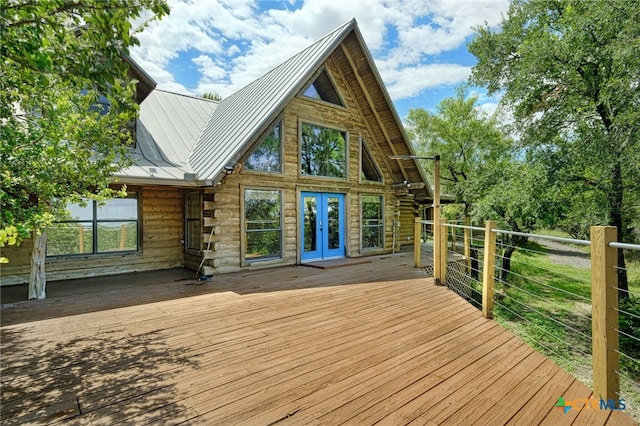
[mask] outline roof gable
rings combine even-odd
[[[221,173],[226,164],[239,161],[245,147],[257,134],[261,134],[291,98],[303,89],[304,85],[332,52],[356,26],[354,19],[339,27],[304,50],[270,71],[244,88],[222,101],[210,118],[197,144],[189,156],[189,162],[200,177],[213,179]]]
[[[214,106],[201,126],[196,126],[198,135],[190,134],[188,143],[181,143],[180,136],[170,137],[154,137],[165,153],[175,151],[176,156],[170,159],[171,163],[202,181],[217,181],[225,174],[225,167],[237,164],[255,144],[259,136],[264,134],[292,99],[301,94],[323,71],[328,61],[337,66],[340,74],[346,81],[351,98],[356,99],[356,107],[361,117],[366,117],[366,124],[383,159],[379,165],[389,170],[396,184],[407,182],[427,182],[422,169],[415,160],[388,160],[391,155],[409,155],[413,154],[407,135],[354,19],[347,22],[275,68]],[[427,190],[423,188],[417,198],[428,198]],[[165,114],[166,120],[170,120],[170,116]],[[141,117],[141,121],[148,122]]]

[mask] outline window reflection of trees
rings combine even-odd
[[[276,257],[281,256],[281,193],[277,190],[250,190],[248,188],[245,192],[245,231],[246,240],[245,257],[248,259],[253,259],[265,257]]]
[[[301,153],[301,171],[302,175],[346,178],[346,134],[340,131],[321,127],[309,124],[302,124],[302,130]]]
[[[379,248],[383,247],[383,227],[382,197],[378,196],[363,196],[362,203],[362,249],[373,248]]]
[[[281,172],[281,123],[279,120],[273,127],[269,133],[265,137],[257,148],[256,148],[245,162],[245,168],[249,170],[268,172]]]
[[[311,252],[316,251],[317,247],[316,234],[317,212],[316,197],[305,197],[304,226],[304,252]]]

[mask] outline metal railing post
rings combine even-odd
[[[619,335],[617,331],[619,326],[618,317],[618,298],[617,249],[609,245],[617,240],[617,228],[610,226],[593,226],[591,230],[591,269],[592,321],[593,392],[596,397],[606,400],[617,400],[619,391],[619,377],[617,373],[619,369]]]

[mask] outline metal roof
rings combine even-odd
[[[227,164],[238,162],[248,142],[267,129],[266,128],[284,108],[287,101],[297,94],[314,73],[356,25],[355,20],[351,20],[336,29],[301,52],[221,102],[212,115],[198,142],[189,156],[189,162],[200,177],[211,179],[216,178]]]
[[[117,176],[124,177],[130,182],[133,178],[159,180],[196,180],[198,176],[185,176],[195,173],[187,161],[189,153],[197,142],[208,120],[217,107],[219,103],[207,99],[195,97],[158,90],[153,90],[140,106],[140,114],[136,124],[136,148],[132,149],[131,156],[134,162],[133,166],[117,174]]]

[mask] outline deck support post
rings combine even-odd
[[[591,230],[591,276],[592,316],[593,392],[595,397],[600,398],[606,401],[612,400],[617,401],[619,397],[619,377],[617,373],[619,369],[619,345],[618,296],[617,251],[616,247],[610,247],[609,243],[617,241],[617,228],[612,226],[593,226]]]
[[[496,248],[496,233],[492,231],[496,226],[496,221],[487,221],[485,227],[484,255],[483,276],[482,309],[483,316],[488,319],[493,318],[494,296],[495,260]]]
[[[414,268],[421,268],[421,251],[422,229],[422,222],[420,217],[415,217],[414,224]]]

